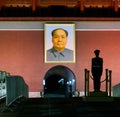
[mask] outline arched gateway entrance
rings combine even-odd
[[[59,65],[54,67],[53,67],[47,71],[46,75],[45,73],[44,82],[44,96],[47,97],[71,97],[75,94],[76,86],[76,79],[74,73],[68,68],[64,66]]]

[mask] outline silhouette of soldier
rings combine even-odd
[[[94,85],[94,90],[95,92],[99,92],[100,90],[100,81],[103,70],[103,59],[99,57],[100,50],[95,50],[94,52],[96,57],[92,58],[92,69],[91,67],[92,71],[93,80],[95,81],[93,81]]]

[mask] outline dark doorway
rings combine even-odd
[[[76,86],[76,79],[74,73],[68,68],[64,66],[59,65],[54,67],[53,67],[47,71],[46,75],[45,73],[44,82],[44,96],[47,97],[71,97],[75,94]]]

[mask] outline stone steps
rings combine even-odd
[[[120,98],[106,97],[92,97],[87,96],[89,97],[83,97],[65,98],[30,98],[23,100],[20,104],[19,103],[17,109],[19,109],[15,112],[9,112],[0,113],[0,117],[37,117],[112,117],[120,114]],[[98,98],[97,100],[93,100],[96,98]],[[104,100],[101,99],[104,98]]]
[[[113,101],[113,99],[109,101],[108,102],[107,96],[104,100],[100,101],[95,101],[92,99],[91,100],[87,98],[93,98],[95,97],[87,97],[86,101],[85,99],[86,97],[82,98],[74,98],[66,99],[68,98],[55,99],[57,98],[45,99],[43,97],[43,100],[35,99],[33,99],[33,101],[28,100],[28,102],[23,102],[22,106],[21,104],[22,109],[20,115],[21,113],[21,117],[25,117],[29,115],[29,117],[35,116],[33,115],[36,114],[36,117],[70,117],[101,117],[102,114],[102,117],[106,117],[107,116],[112,117],[113,113],[118,114],[120,114],[120,111],[119,104]],[[35,101],[35,100],[38,102],[37,104]],[[41,104],[40,101],[41,100]],[[105,112],[105,116],[104,114]],[[106,99],[106,102],[105,100]]]

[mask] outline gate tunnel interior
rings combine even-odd
[[[43,83],[44,87],[44,97],[71,97],[75,94],[76,88],[76,79],[74,74],[69,68],[64,66],[59,65],[54,67],[53,67],[46,72]]]

